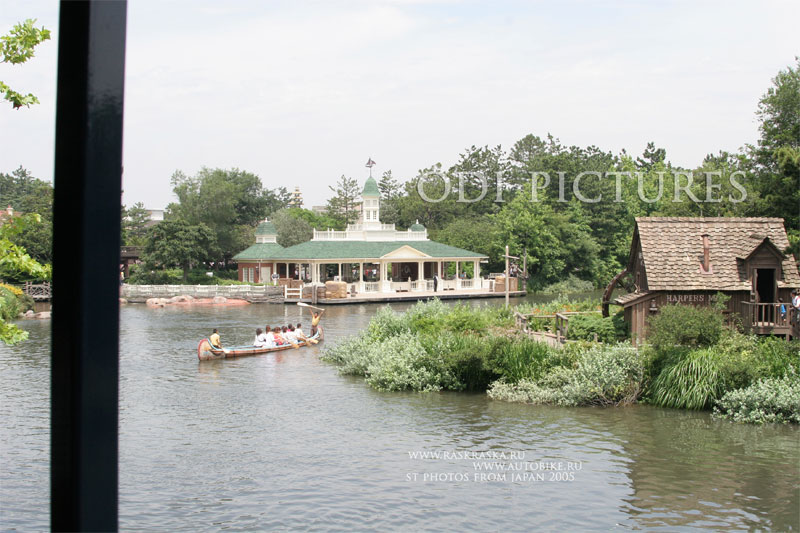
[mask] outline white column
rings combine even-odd
[[[382,261],[380,264],[380,268],[381,292],[391,292],[391,281],[388,280],[388,263]]]
[[[342,272],[342,264],[340,263],[337,264],[338,272],[338,276],[340,281],[344,280],[343,279]]]
[[[460,267],[460,262],[457,260],[455,263],[456,269],[455,267],[456,281],[456,290],[461,290],[461,283],[460,270],[459,265]]]
[[[480,263],[477,259],[473,263],[473,284],[475,289],[482,289],[482,279],[480,276]]]
[[[363,262],[359,262],[359,267],[358,288],[358,292],[363,294],[364,290],[364,279]]]
[[[418,261],[418,278],[417,291],[424,291],[426,288],[426,284],[424,280],[424,261]]]

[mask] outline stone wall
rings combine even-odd
[[[284,288],[280,286],[258,285],[123,285],[121,289],[121,296],[130,302],[143,303],[150,298],[169,298],[181,295],[186,295],[198,298],[212,298],[218,296],[228,298],[243,299],[251,302],[284,303]]]

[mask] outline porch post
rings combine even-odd
[[[455,267],[456,281],[456,290],[461,290],[462,286],[461,286],[460,265],[460,261],[456,260],[455,262],[456,268]]]
[[[358,288],[358,293],[363,293],[364,291],[364,283],[363,262],[359,262]]]
[[[381,292],[391,292],[391,282],[387,280],[388,274],[388,263],[381,260],[380,268]]]
[[[482,279],[480,276],[480,262],[476,259],[473,263],[473,270],[474,268],[473,277],[473,284],[475,289],[482,289]]]
[[[418,261],[418,285],[417,290],[422,291],[426,290],[426,285],[424,275],[424,261]]]

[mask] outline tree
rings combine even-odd
[[[381,195],[380,217],[382,222],[388,224],[397,224],[399,212],[397,203],[401,192],[401,187],[399,182],[393,178],[391,170],[387,170],[382,176],[378,184]]]
[[[204,224],[194,224],[181,219],[168,219],[154,226],[150,230],[142,259],[149,265],[160,267],[177,267],[183,269],[183,281],[187,281],[189,269],[195,264],[208,260],[210,251],[214,245],[214,233]]]
[[[312,238],[313,232],[312,226],[294,211],[306,211],[295,208],[293,209],[285,209],[274,213],[271,221],[275,225],[277,232],[277,243],[284,247],[288,247],[308,241]]]
[[[21,64],[34,57],[34,50],[40,43],[50,39],[50,31],[44,28],[34,28],[35,19],[29,19],[24,22],[16,24],[7,35],[0,36],[0,63]],[[31,93],[24,95],[13,90],[6,84],[0,80],[0,93],[3,93],[4,99],[10,102],[15,110],[23,106],[31,107],[29,105],[39,103],[38,98]]]
[[[145,209],[143,203],[139,202],[126,209],[123,205],[123,217],[121,222],[122,232],[122,244],[126,246],[144,246],[147,241],[148,224],[150,220],[149,212]]]
[[[34,213],[40,216],[41,222],[27,225],[13,236],[12,240],[15,244],[23,247],[31,257],[42,263],[50,263],[52,259],[52,220],[53,188],[50,183],[35,178],[26,169],[20,167],[10,174],[0,173],[0,197],[5,205],[0,206],[10,205],[15,211],[22,213]]]
[[[773,84],[762,97],[758,105],[757,114],[761,136],[757,147],[749,146],[753,158],[758,192],[761,198],[760,212],[764,215],[784,218],[790,237],[796,244],[800,238],[800,173],[795,163],[800,153],[800,58],[798,56],[796,65],[780,71],[773,80]]]
[[[346,225],[354,223],[358,217],[357,207],[361,192],[359,184],[355,179],[342,175],[336,185],[329,187],[336,195],[328,200],[326,212],[328,216],[334,219],[339,220]]]
[[[170,180],[179,202],[168,205],[167,216],[179,218],[193,224],[205,224],[215,234],[215,247],[210,251],[213,257],[221,261],[227,260],[251,244],[253,229],[275,208],[288,203],[288,193],[282,188],[272,191],[264,189],[258,176],[235,168],[229,170],[203,168],[194,176],[189,176],[177,170]]]
[[[13,238],[30,225],[38,224],[42,219],[36,214],[29,214],[13,218],[0,225],[0,279],[15,281],[38,279],[49,280],[51,276],[51,265],[42,265],[28,255],[24,248],[12,242]],[[28,334],[7,321],[16,317],[18,306],[16,295],[12,294],[6,287],[0,290],[0,339],[7,344],[14,344],[26,339]]]

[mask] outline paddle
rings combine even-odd
[[[303,307],[307,307],[320,310],[320,311],[324,311],[324,309],[307,304],[303,302],[297,302],[297,305]]]

